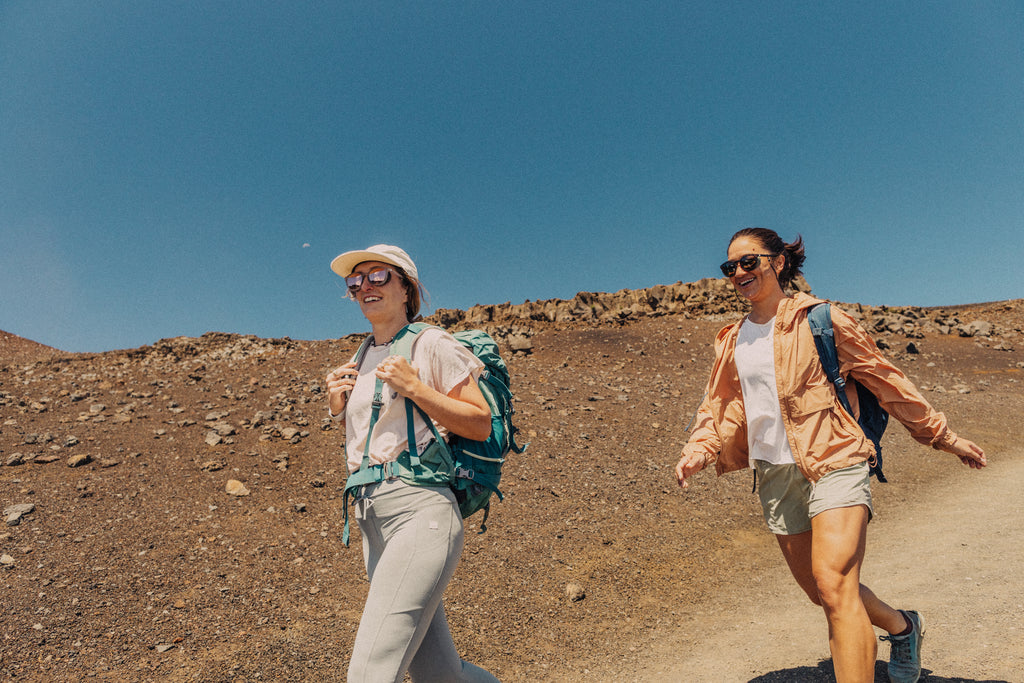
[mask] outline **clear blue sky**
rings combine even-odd
[[[1024,2],[1009,2],[255,2],[0,0],[0,329],[69,351],[99,351],[144,345],[165,337],[220,331],[310,340],[339,337],[368,327],[328,264],[338,252],[382,242],[403,245],[417,262],[434,308],[555,298],[718,276],[729,236],[740,227],[764,226],[807,241],[806,275],[816,294],[849,303],[943,305],[1024,297]]]

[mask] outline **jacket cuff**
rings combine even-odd
[[[931,442],[932,447],[938,450],[949,451],[958,438],[955,432],[947,428],[943,433]]]

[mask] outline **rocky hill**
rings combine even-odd
[[[217,681],[342,681],[365,593],[358,530],[349,549],[340,544],[343,432],[325,417],[322,376],[353,353],[359,337],[309,342],[215,333],[98,354],[67,354],[4,333],[0,335],[0,499],[7,523],[0,531],[0,609],[4,613],[0,674],[4,680]],[[472,517],[463,561],[445,601],[462,655],[491,669],[504,681],[637,680],[657,643],[697,628],[691,616],[759,572],[779,570],[745,475],[717,479],[705,473],[684,499],[671,473],[712,361],[711,341],[723,322],[739,317],[743,305],[720,279],[606,294],[580,293],[574,299],[438,310],[431,319],[449,328],[485,327],[499,339],[511,366],[519,423],[530,449],[509,462],[502,485],[507,499],[496,506],[483,536]],[[1021,441],[1024,300],[941,308],[847,306],[956,426],[996,454]],[[887,432],[890,483],[876,493],[880,505],[897,505],[922,483],[959,474],[897,428]]]

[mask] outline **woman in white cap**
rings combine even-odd
[[[390,353],[390,344],[397,334],[420,313],[421,288],[416,268],[406,251],[391,245],[376,245],[364,250],[347,252],[332,260],[331,270],[345,278],[349,296],[357,302],[372,328],[372,337],[358,368],[354,360],[335,369],[326,376],[330,416],[345,420],[347,464],[351,473],[359,470],[365,455],[374,466],[395,462],[408,450],[407,397],[428,415],[442,434],[448,432],[483,441],[490,433],[490,410],[475,381],[484,365],[449,334],[439,329],[427,329],[416,339],[413,364]],[[490,673],[459,658],[446,619],[441,596],[454,573],[463,548],[463,523],[454,495],[447,485],[432,486],[412,485],[397,477],[358,487],[354,512],[361,532],[364,557],[370,587],[354,645],[348,681],[401,682],[407,671],[414,681],[497,681]],[[423,454],[434,437],[431,427],[418,417],[414,421],[417,452]],[[378,417],[370,430],[376,379],[383,380]]]

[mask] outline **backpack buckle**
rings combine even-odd
[[[474,480],[475,478],[475,472],[474,470],[461,467],[455,467],[455,477],[460,478]]]

